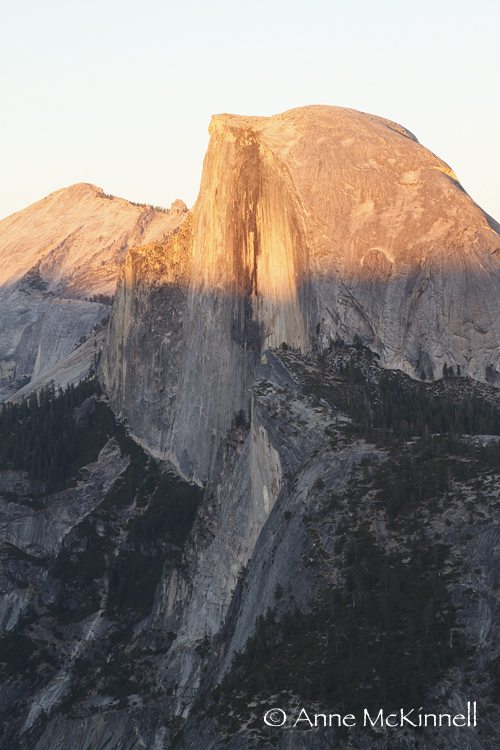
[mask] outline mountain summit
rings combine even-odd
[[[53,193],[29,207],[0,221],[0,394],[7,397],[33,378],[37,378],[64,359],[109,311],[104,304],[113,296],[121,260],[129,247],[166,236],[181,220],[183,213],[177,205],[169,213],[149,206],[133,204],[125,200],[105,194],[101,189],[87,183],[80,183]]]
[[[172,459],[185,475],[205,480],[220,438],[227,431],[236,412],[249,409],[249,390],[262,349],[284,345],[304,350],[326,351],[338,337],[348,341],[357,336],[379,356],[383,365],[429,381],[441,377],[444,367],[481,379],[495,379],[500,366],[500,238],[493,221],[467,195],[449,166],[421,145],[409,131],[393,122],[357,111],[325,106],[310,106],[271,117],[247,117],[223,114],[212,119],[199,196],[181,232],[159,249],[129,254],[122,272],[102,370],[115,408],[127,418],[132,430],[155,454]],[[145,374],[142,361],[154,362],[154,367]],[[136,315],[138,298],[142,314]]]
[[[241,290],[253,298],[254,315],[263,325],[267,345],[286,343],[308,349],[314,340],[321,346],[338,335],[349,338],[358,333],[389,367],[398,367],[420,377],[440,377],[444,363],[458,365],[481,378],[487,365],[498,365],[500,336],[499,309],[500,239],[497,225],[469,198],[450,167],[422,146],[408,130],[390,121],[348,109],[320,106],[294,109],[269,119],[221,115],[212,118],[210,143],[194,223],[194,259],[200,288],[234,288],[235,279]]]

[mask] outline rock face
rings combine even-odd
[[[479,379],[495,379],[500,365],[500,238],[497,225],[465,193],[451,169],[417,142],[409,131],[386,120],[351,110],[320,106],[292,110],[271,119],[220,115],[213,118],[199,197],[181,236],[153,250],[136,251],[128,257],[121,278],[102,370],[115,410],[127,419],[133,434],[155,454],[170,459],[185,476],[203,481],[210,475],[220,438],[228,431],[235,413],[249,408],[249,388],[261,349],[286,343],[301,350],[326,349],[337,336],[350,341],[358,334],[381,358],[383,364],[425,379],[440,378],[445,364]],[[152,366],[145,376],[144,361]]]
[[[0,397],[6,398],[33,378],[38,378],[55,366],[75,348],[109,312],[109,302],[114,293],[120,262],[129,247],[150,240],[165,237],[182,219],[186,208],[180,202],[167,212],[144,206],[135,205],[121,199],[105,195],[100,189],[88,184],[78,184],[57,192],[0,222]]]

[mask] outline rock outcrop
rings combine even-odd
[[[500,364],[500,238],[495,223],[467,196],[450,167],[418,143],[409,130],[386,120],[351,110],[319,106],[293,110],[271,118],[218,115],[212,120],[199,197],[181,234],[159,247],[131,252],[122,271],[102,372],[114,407],[127,420],[133,434],[154,454],[171,460],[185,476],[204,482],[211,473],[220,439],[227,433],[237,412],[249,409],[249,389],[261,350],[285,344],[303,350],[326,350],[337,337],[350,341],[357,335],[379,355],[383,364],[426,380],[441,377],[444,365],[479,379],[496,379]]]
[[[183,219],[186,209],[180,201],[167,212],[147,206],[139,206],[103,193],[100,189],[88,184],[78,184],[56,192],[0,222],[0,398],[6,398],[33,379],[41,378],[47,370],[55,368],[109,313],[109,304],[114,293],[120,263],[128,248],[137,244],[164,237]]]

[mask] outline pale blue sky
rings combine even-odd
[[[108,192],[138,201],[168,206],[177,196],[192,205],[198,190],[210,114],[220,112],[267,115],[305,104],[320,103],[352,107],[394,119],[412,130],[421,142],[451,164],[467,191],[484,209],[500,220],[500,119],[498,34],[500,25],[500,2],[496,0],[351,1],[295,0],[214,1],[45,0],[2,0],[0,19],[0,170],[0,218],[57,189],[79,181],[93,182]]]

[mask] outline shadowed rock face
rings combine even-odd
[[[113,295],[121,261],[128,248],[142,242],[164,237],[181,221],[186,207],[179,203],[168,213],[146,206],[138,206],[121,199],[105,195],[100,189],[88,184],[78,184],[54,193],[24,210],[0,221],[0,396],[6,398],[32,379],[38,379],[49,370],[53,370],[109,312],[109,304],[101,304]],[[87,300],[100,295],[99,302]]]
[[[451,168],[419,144],[411,133],[393,122],[351,110],[319,106],[293,110],[269,119],[224,115],[213,117],[199,196],[183,236],[183,252],[178,254],[178,240],[168,242],[154,254],[159,268],[143,276],[144,255],[130,256],[119,287],[103,371],[115,409],[128,418],[132,431],[152,451],[173,461],[184,475],[203,481],[209,474],[220,437],[228,431],[235,413],[249,404],[248,391],[261,348],[278,347],[282,342],[305,351],[315,347],[324,350],[337,336],[350,340],[357,334],[380,356],[383,364],[429,380],[440,376],[445,362],[476,378],[495,377],[500,365],[500,238],[492,222],[462,189]],[[155,362],[156,380],[145,385],[136,363]],[[149,336],[151,322],[158,315],[177,320]],[[177,372],[173,380],[158,363],[161,359]],[[178,280],[172,280],[171,256],[175,257]],[[134,314],[130,299],[141,308],[141,316]],[[130,401],[130,394],[140,392],[140,403]],[[162,277],[170,279],[160,294]],[[173,401],[161,397],[162,387]]]

